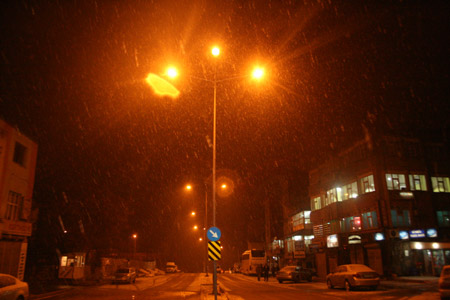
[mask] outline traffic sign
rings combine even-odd
[[[220,241],[212,241],[208,242],[208,259],[214,261],[222,259],[221,258],[221,245]]]
[[[207,232],[207,236],[210,241],[218,241],[220,239],[221,235],[221,231],[216,227],[210,227]]]

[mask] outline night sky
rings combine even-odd
[[[83,248],[130,250],[132,232],[139,233],[138,251],[161,252],[173,259],[194,257],[198,251],[187,213],[192,208],[203,209],[204,181],[211,175],[213,84],[197,78],[212,79],[215,71],[220,82],[217,88],[217,168],[235,180],[235,192],[226,199],[218,198],[218,226],[224,230],[224,244],[237,254],[244,250],[247,240],[263,239],[262,201],[278,198],[280,177],[292,183],[294,202],[305,201],[305,173],[329,155],[364,136],[365,132],[413,135],[423,129],[440,132],[449,126],[449,6],[445,1],[117,1],[39,1],[3,1],[0,5],[1,24],[0,117],[37,142],[39,146],[33,203],[40,213],[30,248],[67,251]],[[175,84],[182,95],[176,99],[158,97],[144,81],[148,73],[162,74],[169,63],[179,66],[181,73]],[[242,76],[255,61],[265,66],[267,76],[258,84]],[[213,42],[221,46],[222,54],[216,62],[208,53]],[[188,181],[197,185],[195,193],[188,195],[182,188]],[[69,232],[63,235],[58,215]],[[80,232],[79,220],[83,223],[85,233]],[[173,250],[183,248],[187,256]]]

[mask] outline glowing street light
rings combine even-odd
[[[191,215],[193,218],[196,214],[196,212],[194,211],[193,212],[192,210]]]
[[[213,133],[212,150],[213,154],[212,171],[212,202],[213,210],[212,214],[213,220],[212,225],[216,227],[216,189],[221,187],[220,191],[224,191],[228,190],[226,184],[222,184],[221,186],[216,186],[217,182],[216,181],[216,125],[217,113],[216,115],[217,100],[217,83],[229,80],[238,78],[240,77],[231,77],[223,79],[217,79],[217,67],[213,80],[202,78],[196,78],[208,82],[213,83],[213,91],[214,89],[213,98]],[[250,76],[257,80],[261,80],[264,76],[264,69],[260,67],[256,67],[252,72]],[[213,292],[216,300],[217,298],[217,284],[216,261],[214,261],[213,284]],[[211,48],[211,54],[216,58],[220,55],[220,51],[219,47],[215,46]],[[172,78],[177,76],[178,72],[173,68],[169,68],[166,75]],[[205,211],[207,208],[207,192],[205,195]],[[187,191],[188,190],[192,189],[192,186],[188,185],[186,187]],[[207,215],[205,212],[205,220]]]
[[[136,249],[137,239],[137,235],[135,232],[132,236],[132,237],[134,241],[134,249],[133,256],[135,259],[136,255]]]
[[[178,70],[174,67],[169,67],[167,70],[166,75],[171,78],[174,78],[178,76]]]
[[[149,86],[153,89],[156,94],[162,96],[167,96],[173,98],[177,98],[180,94],[179,90],[168,81],[161,77],[155,74],[152,73],[148,74],[148,75],[145,80]],[[172,70],[171,74],[174,74]]]
[[[218,57],[220,54],[220,49],[216,46],[214,46],[211,51],[211,52],[214,57]]]
[[[196,225],[194,225],[193,229],[196,230],[198,229],[198,226]]]
[[[260,80],[264,75],[264,69],[260,67],[256,67],[256,69],[255,67],[252,73],[252,77],[255,79]]]
[[[205,189],[204,187],[205,195],[205,205],[204,203],[205,208],[204,217],[204,227],[203,227],[205,239],[206,239],[206,228],[207,224],[208,206],[208,199],[207,194],[208,196],[206,184],[205,182]],[[204,259],[205,257],[204,264],[204,270],[207,278],[208,274],[207,258],[208,260],[207,252],[207,243],[205,246],[205,252]],[[187,184],[185,187],[186,190],[190,192],[193,188],[194,187],[190,184]],[[194,210],[192,213],[191,211],[191,216],[194,216],[195,214]],[[200,241],[204,240],[202,239],[204,238],[200,237]]]

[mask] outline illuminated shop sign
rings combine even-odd
[[[348,244],[361,244],[361,236],[357,235],[352,235],[348,237]]]
[[[405,240],[409,239],[408,231],[399,231],[399,237],[401,240]]]
[[[426,233],[427,237],[432,238],[436,238],[437,236],[437,230],[433,228],[429,228],[431,229],[427,229]]]
[[[410,230],[409,233],[410,238],[425,238],[426,234],[425,236],[425,231],[421,229],[417,229],[415,230]]]
[[[400,191],[400,196],[403,198],[408,199],[412,199],[414,198],[414,194],[412,192],[408,192],[402,191],[401,193]]]
[[[330,234],[327,238],[327,247],[330,248],[338,247],[339,246],[338,239],[337,235],[335,234],[331,235]]]
[[[385,240],[385,237],[383,233],[375,233],[374,235],[374,239],[377,241],[381,241]]]

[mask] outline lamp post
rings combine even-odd
[[[217,80],[217,64],[215,64],[214,69],[215,69],[213,83],[214,94],[213,95],[213,151],[212,174],[212,202],[213,210],[212,215],[213,221],[212,223],[215,228],[216,225],[216,122],[216,113],[217,91],[217,83],[246,76],[231,77],[226,79]],[[213,289],[214,295],[215,300],[217,300],[217,267],[215,259],[213,262]],[[264,75],[264,68],[256,67],[252,72],[251,76],[256,80],[260,80]],[[172,78],[178,76],[178,71],[172,67],[167,70],[167,75]],[[216,46],[214,46],[211,51],[211,53],[214,57],[218,57],[220,54],[220,49]],[[195,77],[198,79],[205,81],[211,82],[211,80]],[[206,203],[204,207],[207,207]],[[168,93],[167,95],[172,95]],[[207,199],[207,196],[204,198]]]
[[[204,250],[205,248],[204,263],[203,261],[204,267],[205,277],[208,277],[208,266],[207,261],[208,257],[207,252],[208,245],[206,241],[207,241],[206,231],[207,229],[207,224],[208,208],[207,204],[208,200],[207,194],[207,186],[205,182],[205,202],[204,207],[205,205],[204,221],[203,232],[204,230],[204,235],[203,239],[205,240],[205,245]],[[185,188],[186,190],[191,191],[192,189],[192,185],[188,184]],[[195,212],[191,212],[191,216],[195,216]]]
[[[133,258],[136,259],[136,252],[137,238],[137,234],[133,234],[132,237],[134,241],[134,245]]]

